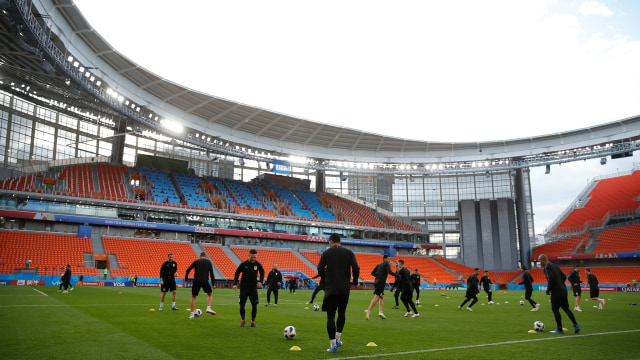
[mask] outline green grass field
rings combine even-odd
[[[570,322],[563,316],[564,326],[571,330],[564,335],[555,335],[547,332],[555,327],[547,296],[542,292],[534,292],[534,299],[543,304],[539,312],[530,312],[529,305],[519,306],[524,291],[493,292],[496,305],[480,305],[488,301],[483,291],[473,313],[456,308],[463,299],[464,291],[421,291],[420,319],[404,318],[405,310],[392,310],[393,302],[392,294],[388,294],[385,306],[386,321],[374,316],[367,322],[364,312],[372,297],[372,290],[352,291],[347,316],[347,321],[338,355],[326,353],[329,344],[324,313],[305,308],[312,291],[302,290],[295,295],[281,290],[278,307],[264,307],[267,292],[262,289],[256,328],[239,328],[240,318],[236,292],[230,289],[214,289],[213,308],[218,314],[189,320],[187,311],[191,289],[179,289],[177,303],[180,311],[170,311],[170,297],[163,312],[158,311],[160,292],[157,288],[79,287],[69,294],[58,293],[56,287],[1,286],[0,291],[0,359],[194,359],[198,358],[231,359],[249,358],[254,359],[394,358],[409,359],[526,359],[535,358],[578,359],[640,359],[640,304],[640,293],[600,293],[609,300],[604,310],[595,310],[593,301],[582,301],[583,312],[575,314],[583,331],[575,336]],[[284,339],[282,331],[287,324],[297,327],[297,337],[292,340]],[[535,320],[543,321],[547,328],[544,333],[528,334]],[[205,309],[206,295],[200,294],[196,307]],[[294,345],[300,347],[300,351],[288,350]],[[365,346],[372,341],[378,346]]]

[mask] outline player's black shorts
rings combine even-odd
[[[598,298],[599,296],[599,287],[597,286],[593,287],[590,287],[590,297],[593,298]]]
[[[580,285],[572,285],[572,291],[574,296],[576,296],[576,297],[581,295],[581,289]]]
[[[202,289],[206,294],[210,294],[212,291],[212,289],[208,281],[202,282],[198,282],[194,281],[192,285],[192,296],[198,296],[200,289]]]
[[[325,293],[322,305],[322,311],[329,312],[335,312],[336,310],[339,312],[345,312],[348,304],[349,298],[349,293],[343,294],[337,294],[329,295]]]
[[[165,293],[170,291],[171,292],[176,291],[176,284],[175,280],[163,280],[163,284],[161,286],[161,292]]]
[[[260,303],[259,302],[258,293],[256,288],[251,289],[247,290],[240,289],[239,304],[245,304],[247,299],[249,299],[249,300],[252,305],[256,305]]]
[[[384,294],[385,283],[381,281],[375,281],[374,284],[374,295],[383,296]]]

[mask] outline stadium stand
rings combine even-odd
[[[383,256],[379,254],[371,254],[355,253],[356,259],[360,268],[360,279],[365,282],[372,283],[374,282],[375,278],[371,273],[377,265],[383,261]],[[387,280],[387,282],[394,282],[395,280],[392,275]],[[393,271],[393,263],[391,266]]]
[[[183,204],[194,209],[204,209],[211,208],[207,198],[204,194],[201,186],[201,182],[200,178],[194,175],[181,173],[173,173],[177,187],[179,190],[183,199],[182,204]]]
[[[582,206],[572,210],[560,224],[555,228],[554,233],[560,233],[566,228],[570,229],[583,228],[586,226],[600,226],[604,224],[609,216],[613,213],[623,211],[628,211],[635,212],[640,206],[640,202],[635,200],[640,194],[640,171],[634,171],[633,174],[599,180],[593,189],[582,202]]]
[[[316,267],[319,262],[321,255],[317,251],[313,250],[308,250],[300,249],[300,253],[307,259],[315,265],[316,265]]]
[[[234,263],[227,255],[221,247],[222,246],[210,245],[204,245],[204,243],[202,247],[208,255],[212,261],[227,279],[233,279],[236,270],[239,264]],[[264,270],[267,271],[267,269]]]
[[[172,206],[177,206],[181,204],[181,200],[171,179],[165,171],[145,168],[140,168],[139,171],[141,176],[147,183],[150,188],[148,193],[151,197],[151,201]]]
[[[125,174],[128,174],[128,168],[123,165],[116,165],[104,163],[98,163],[97,166],[98,179],[100,192],[105,200],[118,201],[122,202],[128,200],[127,190],[125,186]]]
[[[176,279],[184,278],[185,270],[192,262],[198,258],[189,243],[168,241],[116,238],[103,236],[104,249],[109,254],[116,255],[119,268],[114,268],[110,266],[111,273],[115,276],[122,276],[127,277],[131,275],[136,275],[139,277],[159,277],[160,269],[161,265],[167,260],[167,256],[170,252],[174,254],[174,259],[178,264],[178,268]]]
[[[404,256],[400,258],[405,259],[405,266],[411,269],[418,269],[418,271],[425,281],[432,283],[434,278],[437,282],[444,283],[450,283],[452,279],[457,278],[457,275],[447,270],[444,266],[433,259],[428,257],[414,256]],[[393,259],[395,261],[401,257],[397,257]]]
[[[604,253],[627,252],[636,252],[640,251],[640,227],[639,223],[634,225],[629,225],[622,227],[613,228],[604,230],[596,239],[597,244],[593,250],[594,253]]]
[[[334,208],[340,211],[344,217],[346,221],[354,225],[359,226],[367,226],[366,221],[352,208],[348,204],[348,203],[337,197],[326,193],[317,194],[322,203],[327,203]]]
[[[92,198],[95,192],[93,174],[91,165],[87,164],[82,164],[80,165],[73,165],[61,168],[58,179],[63,180],[65,185],[65,193],[60,194],[77,197],[88,198]]]
[[[303,273],[308,277],[316,276],[317,272],[316,269],[312,268],[295,255],[291,250],[276,250],[272,249],[258,248],[258,254],[257,261],[261,263],[265,270],[265,279],[267,274],[272,268],[273,264],[277,264],[280,271],[299,271]],[[232,251],[243,261],[247,260],[249,256],[249,252],[250,248],[246,247],[231,247]]]
[[[576,251],[580,244],[585,244],[591,237],[594,234],[592,233],[571,237],[567,239],[560,240],[544,244],[535,248],[532,257],[531,255],[531,260],[536,260],[540,254],[553,255],[557,255],[568,254]]]
[[[73,275],[97,275],[97,270],[93,268],[86,268],[83,253],[93,253],[91,239],[79,238],[74,235],[69,235],[30,231],[8,231],[2,230],[0,234],[0,273],[13,274],[16,269],[24,269],[27,261],[31,260],[31,268],[37,267],[39,275],[60,275],[62,267],[70,263]]]

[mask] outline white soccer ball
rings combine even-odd
[[[537,321],[533,323],[534,327],[534,330],[539,331],[544,331],[545,326],[543,322],[541,321]]]
[[[524,301],[522,300],[521,299],[519,303],[521,304],[519,305],[524,305]]]
[[[420,301],[418,300],[416,300],[415,303],[416,305],[420,305]]]
[[[294,326],[287,326],[286,328],[285,326],[283,333],[285,338],[288,339],[293,339],[296,335],[296,330]]]
[[[195,309],[194,314],[195,317],[199,317],[202,316],[202,312],[201,309]]]
[[[319,311],[320,310],[320,306],[318,304],[314,304],[313,306],[313,310],[315,311]]]

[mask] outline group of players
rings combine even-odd
[[[581,288],[580,272],[579,265],[575,265],[574,269],[570,272],[568,276],[564,274],[558,266],[550,262],[547,255],[543,254],[539,256],[538,260],[543,267],[544,273],[547,280],[547,287],[546,294],[550,295],[551,307],[557,325],[556,329],[550,331],[551,333],[560,334],[564,334],[561,315],[559,310],[562,309],[571,321],[574,327],[575,334],[581,330],[573,313],[569,308],[567,292],[565,282],[569,280],[572,291],[576,299],[574,311],[582,312],[579,305],[582,291]],[[478,301],[477,295],[479,291],[478,284],[481,283],[484,289],[488,294],[489,303],[492,304],[492,294],[490,290],[491,281],[489,279],[486,270],[484,275],[479,282],[480,269],[475,268],[473,274],[471,274],[467,280],[467,289],[463,303],[457,307],[461,310],[466,303],[471,300],[467,310],[472,311],[471,307]],[[535,302],[531,297],[533,292],[533,279],[525,266],[521,266],[522,280],[519,285],[525,285],[525,299],[529,302],[532,307],[531,311],[538,311],[541,305]],[[603,309],[606,304],[605,300],[599,297],[599,283],[596,276],[592,273],[590,269],[586,268],[587,281],[590,287],[590,295],[591,299],[598,302],[598,308]]]
[[[356,289],[360,288],[358,280],[360,272],[355,256],[351,250],[341,247],[339,234],[332,234],[329,239],[329,248],[322,255],[318,264],[318,274],[312,278],[321,278],[308,304],[312,304],[319,291],[325,290],[322,309],[327,315],[327,329],[330,341],[330,347],[327,351],[337,353],[338,347],[343,345],[341,336],[346,320],[345,316],[352,281]],[[245,306],[248,299],[252,307],[250,327],[257,327],[255,322],[258,302],[258,289],[266,285],[268,289],[266,306],[270,306],[270,297],[273,292],[276,307],[278,299],[278,290],[282,283],[282,274],[275,264],[264,282],[265,269],[257,260],[257,249],[250,249],[248,258],[239,265],[234,275],[233,290],[240,288],[239,300],[241,320],[240,327],[245,327]],[[420,316],[412,297],[415,289],[419,300],[420,275],[415,269],[412,275],[401,258],[397,262],[396,273],[391,270],[389,255],[383,255],[383,262],[377,265],[371,273],[375,277],[374,286],[374,297],[365,313],[368,321],[372,310],[377,303],[379,307],[379,318],[386,319],[383,312],[384,292],[388,275],[396,276],[395,289],[406,309],[405,317],[416,318]],[[547,295],[551,295],[551,307],[558,327],[550,332],[558,334],[564,334],[559,308],[563,310],[572,322],[576,334],[581,330],[573,314],[569,308],[565,281],[570,280],[576,299],[575,311],[581,311],[579,307],[580,282],[578,266],[567,276],[543,254],[537,259],[544,268],[545,276],[548,280]],[[206,312],[212,315],[217,314],[211,309],[212,291],[209,279],[215,284],[215,279],[212,263],[206,257],[206,253],[202,252],[199,259],[193,262],[187,269],[184,277],[187,283],[190,272],[194,270],[190,313],[189,320],[195,317],[195,300],[201,289],[208,295]],[[473,312],[472,307],[478,301],[479,285],[483,287],[488,296],[489,304],[493,304],[488,272],[479,280],[480,269],[476,268],[467,280],[467,289],[463,303],[457,307],[461,310],[466,303],[472,301],[466,309]],[[168,254],[169,259],[162,265],[160,273],[162,294],[160,308],[162,310],[166,293],[171,291],[173,295],[172,310],[178,310],[175,304],[176,290],[175,275],[178,267],[173,258],[173,254]],[[522,283],[525,287],[525,297],[532,306],[532,311],[538,311],[540,305],[531,299],[533,279],[523,265]],[[600,310],[605,304],[605,300],[600,298],[597,278],[586,268],[592,299],[599,302]]]

